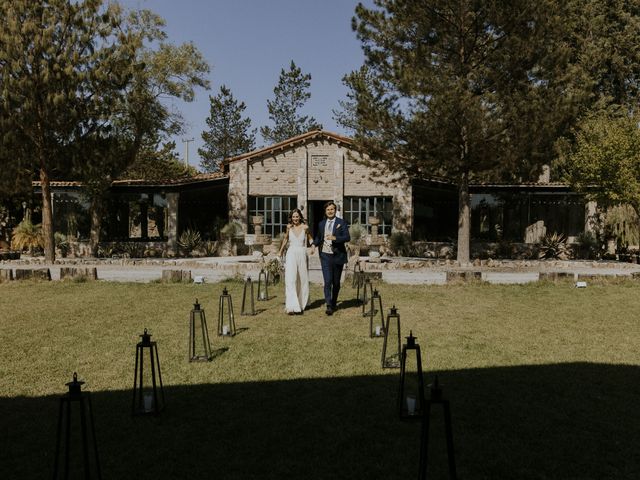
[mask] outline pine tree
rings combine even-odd
[[[239,102],[233,96],[229,88],[222,84],[218,95],[209,97],[210,103],[210,116],[205,120],[209,129],[201,133],[205,144],[203,148],[198,149],[198,152],[203,159],[200,164],[203,169],[208,172],[218,171],[221,160],[253,150],[255,146],[256,129],[251,130],[251,118],[241,118],[246,107],[244,102]]]
[[[411,177],[445,176],[458,186],[458,262],[468,264],[470,255],[470,205],[469,182],[481,180],[530,180],[550,160],[556,139],[563,134],[592,99],[594,83],[591,71],[580,64],[581,55],[576,49],[575,37],[588,32],[579,30],[587,23],[579,17],[581,0],[568,3],[551,0],[532,2],[501,2],[466,0],[436,0],[425,2],[406,0],[378,0],[373,10],[359,4],[352,26],[362,42],[368,71],[374,81],[365,81],[355,72],[344,79],[352,91],[351,119],[356,121],[355,142],[374,159],[369,166]]]
[[[299,111],[311,96],[309,91],[311,78],[311,74],[303,74],[301,69],[292,60],[288,71],[282,68],[278,83],[274,89],[274,99],[267,102],[269,117],[273,123],[273,127],[265,126],[260,128],[260,132],[264,140],[271,143],[277,143],[311,130],[322,129],[322,125],[312,117],[300,115]]]

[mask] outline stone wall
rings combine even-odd
[[[308,201],[333,199],[342,211],[345,196],[384,196],[393,198],[394,230],[411,231],[411,205],[412,197],[410,183],[385,177],[384,182],[377,181],[371,169],[355,161],[360,154],[328,137],[311,139],[304,144],[293,145],[255,159],[241,159],[230,164],[230,186],[229,194],[230,220],[236,220],[247,228],[247,201],[249,196],[296,196],[298,205],[305,206]]]

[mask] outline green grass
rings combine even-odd
[[[416,478],[419,449],[419,424],[398,421],[394,409],[399,373],[380,369],[381,340],[368,338],[368,323],[353,300],[356,291],[346,284],[341,293],[342,307],[333,317],[324,316],[321,288],[312,286],[312,308],[300,317],[283,314],[283,286],[270,290],[275,299],[255,304],[262,312],[254,317],[240,316],[242,283],[225,282],[232,295],[240,334],[230,340],[215,336],[218,300],[223,285],[9,282],[0,287],[0,478],[35,479],[51,477],[59,397],[75,370],[92,396],[104,478],[321,479],[352,478]],[[640,442],[640,299],[637,282],[609,282],[575,290],[570,283],[541,283],[524,286],[493,286],[482,284],[439,286],[377,285],[386,310],[394,302],[401,315],[403,337],[412,330],[420,345],[428,383],[437,373],[451,404],[458,473],[460,479],[640,479],[637,446]],[[159,418],[131,418],[130,408],[136,341],[146,327],[158,343],[167,407]],[[187,361],[188,314],[196,297],[206,310],[213,349],[229,348],[212,362],[192,364]],[[446,461],[440,409],[434,407],[430,472],[437,478],[446,478]]]

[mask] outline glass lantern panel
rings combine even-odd
[[[414,349],[407,349],[406,354],[403,389],[402,394],[402,411],[409,416],[418,415],[422,410],[420,390],[421,386],[419,378],[419,373],[417,365],[417,351]]]

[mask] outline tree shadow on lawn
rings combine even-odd
[[[341,479],[417,478],[420,424],[399,421],[394,410],[399,377],[396,373],[376,376],[165,387],[166,408],[160,417],[130,417],[131,391],[91,392],[104,479],[173,479],[196,478],[229,479]],[[574,363],[563,364],[429,372],[429,382],[437,372],[451,406],[458,473],[460,479],[640,479],[640,461],[636,452],[640,441],[640,366]],[[50,396],[41,398],[0,398],[2,444],[0,450],[0,479],[38,479],[51,477],[59,397]],[[441,409],[433,406],[429,478],[448,478]]]

